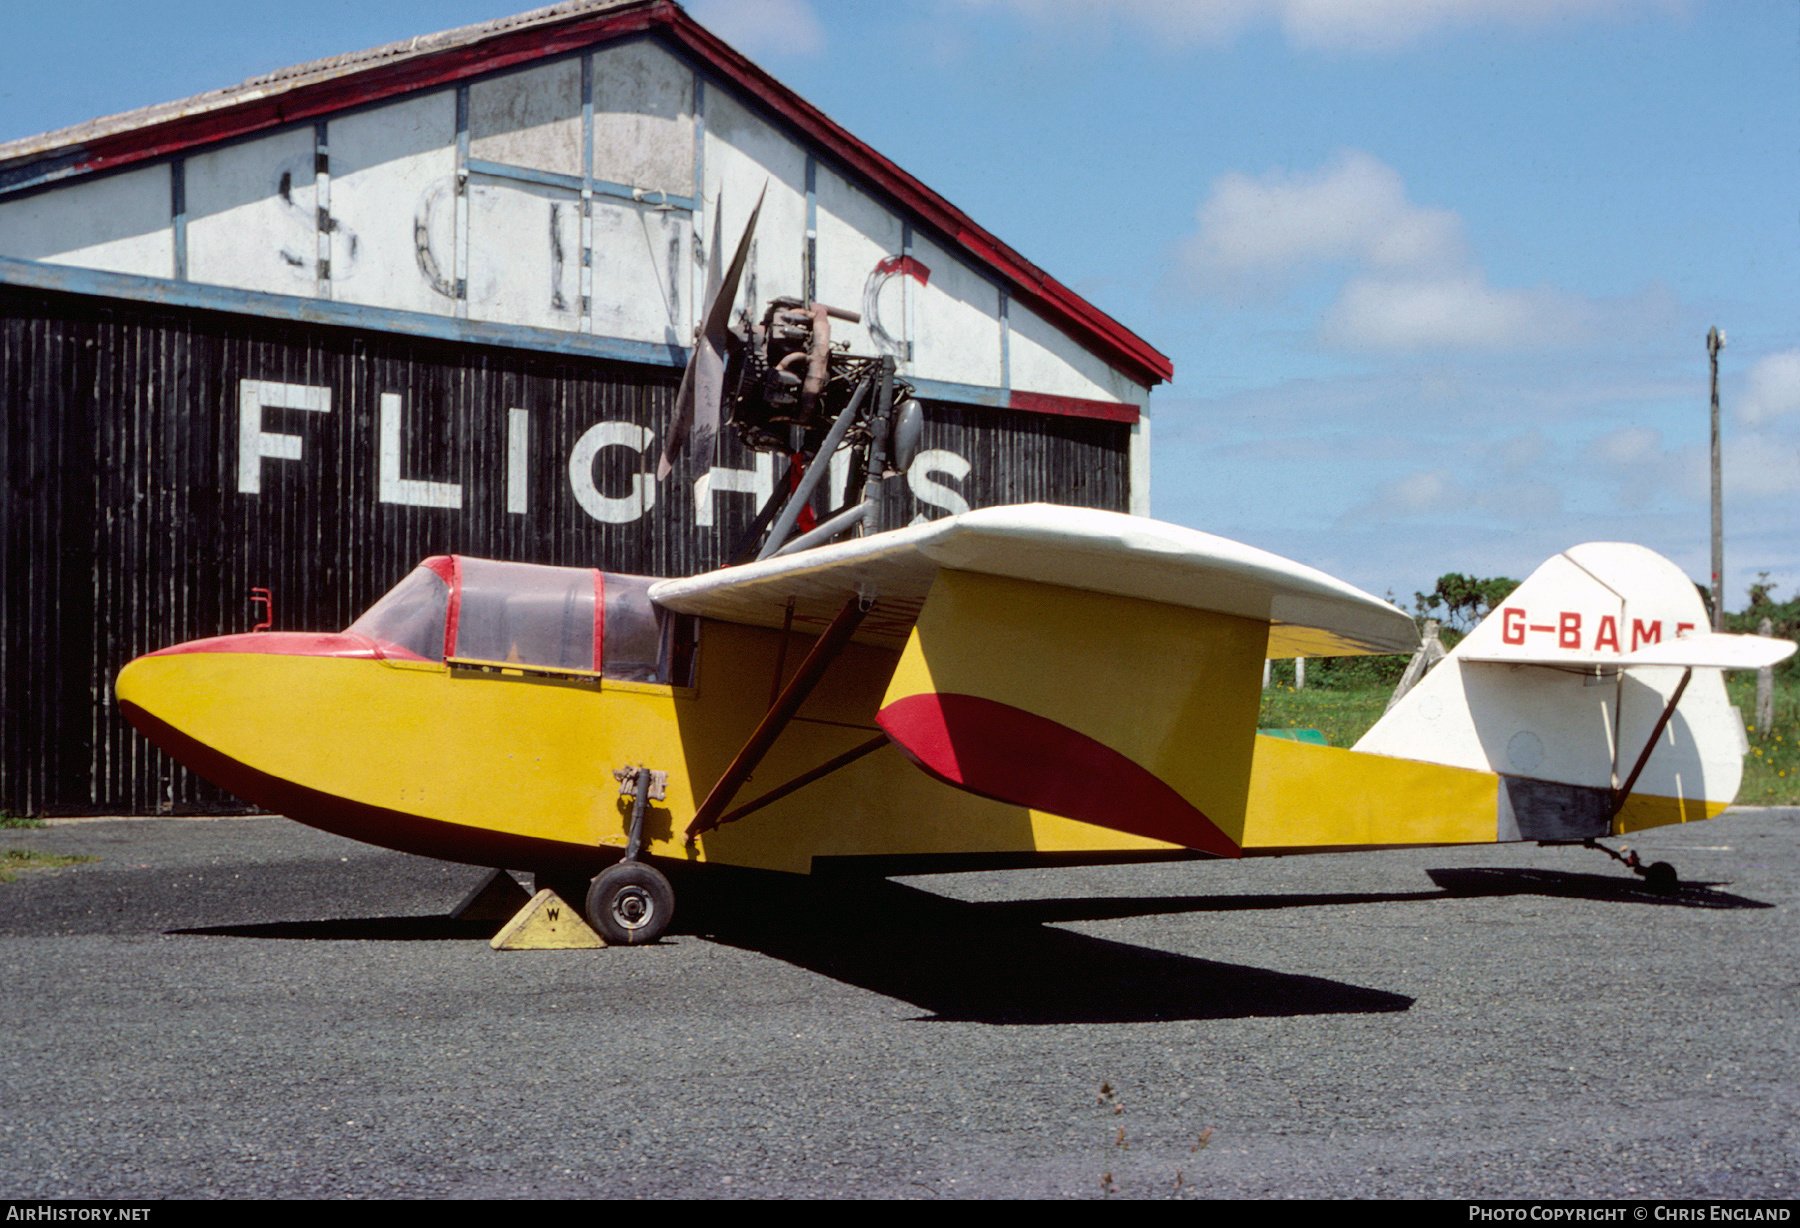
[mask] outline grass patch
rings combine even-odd
[[[1259,728],[1310,728],[1320,730],[1333,747],[1348,747],[1354,744],[1383,713],[1392,690],[1391,685],[1338,688],[1309,687],[1301,692],[1279,683],[1273,683],[1263,694],[1259,720]]]
[[[76,864],[97,861],[98,857],[83,855],[60,855],[43,853],[21,848],[6,849],[0,856],[0,882],[13,882],[21,871],[58,868]]]
[[[42,820],[28,817],[16,816],[0,811],[0,829],[31,829],[43,828],[48,825]]]
[[[1727,675],[1729,699],[1744,715],[1751,748],[1744,760],[1744,777],[1736,800],[1752,805],[1800,805],[1800,679],[1776,672],[1773,723],[1768,735],[1759,735],[1754,727],[1756,682],[1753,672]],[[1334,689],[1308,687],[1300,692],[1278,682],[1263,693],[1259,724],[1260,728],[1313,728],[1321,730],[1333,747],[1351,747],[1382,714],[1392,689],[1386,686]]]
[[[1752,673],[1728,674],[1727,688],[1732,703],[1743,713],[1751,749],[1744,760],[1744,778],[1737,800],[1747,804],[1774,805],[1800,804],[1800,682],[1790,673],[1777,670],[1774,689],[1773,722],[1767,735],[1759,735],[1755,727],[1756,678]]]

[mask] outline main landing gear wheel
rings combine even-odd
[[[673,916],[674,894],[668,880],[654,868],[641,862],[624,862],[607,868],[593,879],[586,898],[586,913],[589,920],[610,945],[641,945],[656,941],[666,930]]]

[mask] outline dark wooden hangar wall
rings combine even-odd
[[[116,711],[111,682],[127,660],[170,643],[251,629],[258,616],[249,589],[271,589],[277,629],[341,629],[424,556],[447,552],[656,575],[688,574],[719,565],[758,510],[752,494],[714,492],[714,525],[698,527],[692,483],[663,483],[648,513],[625,523],[600,523],[580,507],[568,464],[577,440],[599,422],[634,423],[655,433],[649,448],[604,447],[594,460],[593,483],[601,495],[625,497],[652,467],[669,420],[678,370],[12,287],[0,287],[0,469],[6,476],[0,541],[0,808],[15,814],[236,812],[242,804],[180,769],[131,730]],[[925,447],[950,451],[970,464],[965,476],[939,472],[933,479],[974,506],[1039,500],[1120,510],[1129,508],[1128,425],[928,403]],[[239,393],[244,380],[329,388],[330,410],[265,409],[263,431],[300,436],[301,457],[261,459],[259,493],[239,492]],[[400,394],[404,478],[461,484],[461,508],[398,505],[379,500],[379,425],[382,394]],[[530,413],[526,512],[507,511],[508,423],[512,408]],[[891,493],[885,524],[945,513],[902,490]],[[727,437],[718,464],[748,470],[754,459]]]

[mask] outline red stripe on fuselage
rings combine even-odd
[[[882,709],[876,718],[909,758],[934,777],[980,795],[1225,857],[1241,857],[1241,850],[1200,811],[1160,778],[1105,744],[1049,719],[998,701],[965,694],[929,692],[905,697]]]
[[[363,659],[395,658],[422,661],[428,659],[398,645],[346,633],[254,632],[215,637],[186,642],[145,654],[150,657],[197,653],[233,653],[249,655],[282,655]]]

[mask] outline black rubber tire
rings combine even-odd
[[[1645,884],[1649,890],[1658,894],[1673,894],[1678,888],[1679,883],[1677,871],[1670,863],[1659,861],[1647,867],[1643,872]]]
[[[674,913],[674,892],[667,878],[653,867],[639,862],[624,862],[608,868],[593,879],[586,896],[586,915],[593,926],[610,945],[643,945],[657,941],[667,929]]]

